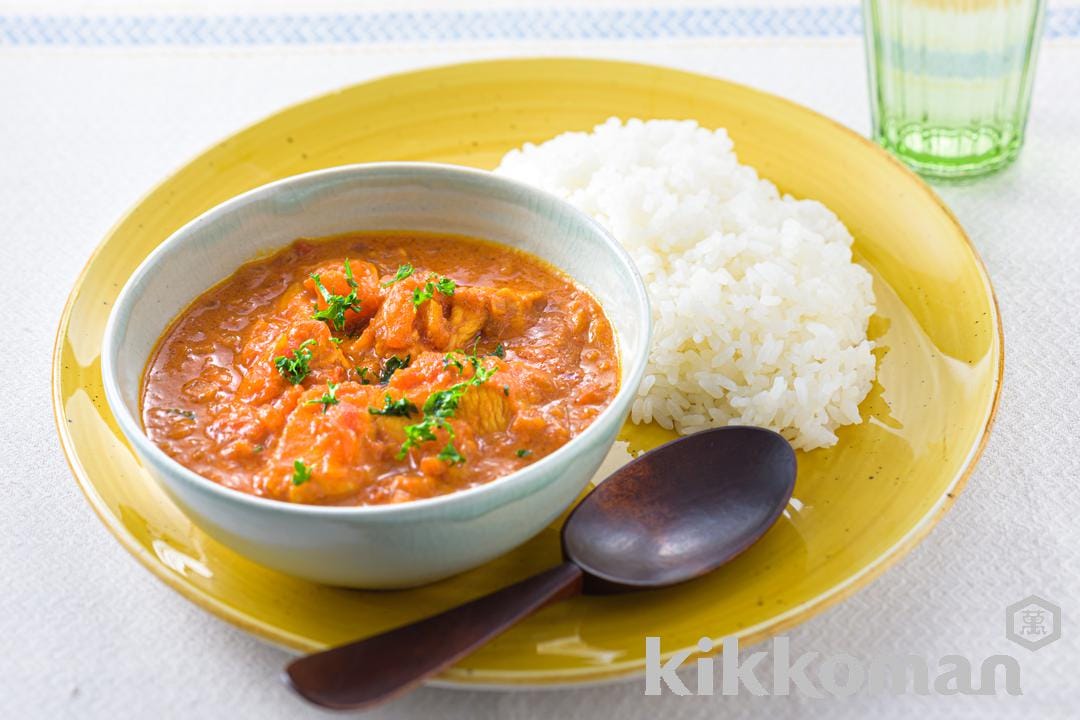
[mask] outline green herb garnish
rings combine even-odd
[[[519,449],[515,452],[518,458],[524,458],[532,454],[532,451],[528,449]]]
[[[407,368],[411,361],[411,355],[406,355],[403,359],[396,356],[392,356],[386,360],[382,371],[379,377],[380,384],[386,384],[397,370]]]
[[[466,462],[466,458],[459,452],[451,440],[438,454],[438,459],[446,462],[452,465],[464,464]]]
[[[177,408],[170,408],[166,410],[168,413],[182,416],[188,419],[193,421],[196,419],[196,415],[194,411]]]
[[[509,396],[510,394],[510,387],[507,385],[503,385],[503,390],[504,396]]]
[[[474,341],[471,353],[466,354],[466,359],[473,367],[477,372],[481,367],[481,361],[480,356],[478,353],[478,346],[481,339],[479,333],[474,340]]]
[[[387,393],[384,399],[384,408],[369,407],[368,412],[373,415],[409,417],[413,414],[418,412],[418,408],[410,401],[404,397],[396,401],[393,400],[391,395]]]
[[[431,299],[436,291],[447,296],[452,296],[456,288],[456,283],[451,279],[446,277],[442,277],[435,280],[428,280],[423,287],[414,289],[412,299],[413,307],[418,307],[426,301]]]
[[[294,486],[299,486],[311,479],[312,474],[311,469],[306,466],[302,459],[295,460],[293,465],[294,469],[292,480]]]
[[[490,367],[492,368],[477,367],[474,377],[470,382],[474,385],[479,385],[486,381],[497,371],[497,367]]]
[[[413,266],[410,264],[405,264],[398,267],[396,274],[394,278],[381,284],[381,287],[389,287],[397,282],[407,278],[413,274],[414,270]]]
[[[263,444],[255,444],[253,448],[254,453],[259,453],[263,452],[265,448]]]
[[[463,362],[457,359],[456,354],[461,354],[465,360],[476,370],[480,369],[481,365],[480,357],[477,353],[477,349],[480,339],[478,334],[473,344],[472,352],[467,352],[463,349],[454,350],[449,352],[444,356],[443,364],[444,368],[451,365],[457,368],[460,373],[464,368]]]
[[[400,460],[405,458],[409,449],[427,441],[432,441],[437,439],[434,433],[435,428],[444,428],[453,437],[452,427],[442,419],[430,417],[423,419],[420,423],[407,425],[403,428],[407,439],[402,445],[395,457]]]
[[[456,283],[452,279],[445,277],[441,277],[435,284],[435,289],[442,294],[448,296],[453,296],[456,288]]]
[[[310,405],[321,404],[323,407],[322,411],[325,415],[329,406],[338,404],[340,402],[336,396],[336,392],[341,384],[328,383],[328,391],[319,398],[306,401],[305,404]]]
[[[423,409],[424,416],[419,423],[405,426],[406,441],[402,445],[397,454],[398,459],[404,459],[410,449],[424,442],[436,439],[435,429],[444,429],[448,434],[451,442],[439,453],[439,458],[455,464],[466,461],[453,446],[455,438],[454,430],[447,420],[455,415],[462,397],[469,388],[477,386],[487,381],[496,371],[497,367],[487,368],[478,366],[473,377],[450,387],[430,394],[424,404]]]
[[[310,276],[327,305],[325,309],[320,310],[316,302],[312,318],[324,321],[334,329],[342,331],[345,325],[345,314],[347,310],[360,311],[360,302],[357,296],[358,285],[355,281],[348,258],[344,262],[346,279],[351,289],[350,293],[345,296],[330,293],[323,284],[319,274],[313,272]]]
[[[371,384],[367,376],[370,371],[369,368],[357,366],[355,369],[363,385],[367,385]]]
[[[464,367],[461,361],[457,360],[454,356],[454,351],[450,351],[444,356],[443,363],[444,367],[452,366],[456,367],[459,372],[462,372]]]
[[[301,343],[299,347],[292,352],[292,357],[279,356],[274,359],[274,365],[281,375],[289,382],[294,385],[300,384],[310,372],[309,364],[313,354],[308,348],[316,345],[316,341],[310,338]]]
[[[436,417],[447,418],[453,416],[465,391],[469,386],[468,382],[462,382],[454,385],[447,389],[434,392],[430,394],[425,403],[423,408],[425,415],[432,415]]]
[[[415,288],[412,297],[412,302],[414,307],[418,307],[424,302],[431,299],[434,293],[434,287],[433,283],[429,282],[421,288]]]
[[[330,341],[334,344],[340,346],[341,342],[342,344],[342,339],[337,337],[330,337]]]
[[[493,353],[497,357],[501,359],[505,359],[505,349],[504,345],[500,341],[497,345]]]

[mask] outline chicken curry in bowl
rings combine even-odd
[[[181,464],[221,485],[250,494],[297,503],[333,505],[378,505],[433,497],[495,480],[550,454],[585,429],[618,393],[620,372],[613,330],[597,301],[556,268],[519,250],[471,238],[424,233],[358,233],[316,241],[300,240],[269,258],[252,261],[195,300],[167,329],[152,354],[144,375],[141,406],[144,426],[150,439]]]

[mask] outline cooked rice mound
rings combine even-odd
[[[644,279],[652,305],[654,338],[648,366],[630,414],[635,423],[653,422],[685,434],[708,428],[737,424],[764,426],[781,432],[795,447],[806,450],[836,444],[836,428],[861,421],[858,406],[870,390],[876,370],[866,330],[875,308],[870,274],[852,261],[852,237],[835,215],[819,202],[783,196],[749,166],[739,164],[726,130],[706,130],[693,121],[656,120],[646,122],[613,118],[588,133],[568,132],[540,145],[529,144],[506,155],[497,171],[560,195],[607,227],[632,255]]]

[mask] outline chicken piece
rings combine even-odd
[[[455,417],[468,424],[478,433],[485,434],[505,431],[510,424],[511,412],[509,397],[505,393],[502,385],[497,384],[493,379],[482,385],[471,387],[462,395]]]
[[[506,372],[507,366],[493,358],[484,358],[484,367],[499,367],[491,378],[481,385],[468,385],[461,394],[456,408],[451,416],[459,449],[464,447],[463,443],[475,434],[485,434],[502,431],[509,425],[513,412],[512,404],[503,383],[498,380],[500,373]],[[446,362],[442,353],[426,352],[419,355],[408,368],[396,372],[390,380],[387,390],[395,398],[407,395],[420,409],[433,393],[465,383],[475,376],[472,364],[464,363],[461,368]],[[417,458],[427,453],[438,454],[450,437],[439,429],[439,440],[423,444]],[[420,420],[419,412],[408,421],[414,423]]]
[[[290,386],[301,384],[306,387],[316,384],[339,383],[346,379],[349,366],[348,361],[337,346],[330,340],[331,334],[327,326],[320,321],[306,320],[290,325],[266,348],[256,355],[240,381],[235,397],[245,402],[266,403],[283,394]],[[307,363],[308,374],[298,383],[293,383],[281,373],[276,364],[277,357],[295,359],[306,341],[314,341],[303,347],[303,353],[311,353]]]
[[[382,303],[382,298],[378,270],[371,263],[349,260],[349,267],[352,272],[359,309],[349,309],[345,311],[343,331],[347,334],[354,334],[362,324],[374,316]],[[354,289],[347,278],[345,265],[334,263],[318,267],[312,274],[318,276],[321,283],[329,293],[347,298]],[[327,309],[327,303],[312,277],[302,283],[310,301],[320,310]]]
[[[364,334],[372,333],[371,345],[379,357],[403,353],[416,347],[419,343],[419,334],[416,326],[417,310],[412,301],[413,291],[422,284],[412,277],[398,282],[391,287],[379,309]]]
[[[375,481],[373,469],[386,446],[379,441],[378,430],[374,417],[368,411],[378,393],[376,389],[353,382],[338,385],[335,392],[337,403],[325,405],[317,401],[329,390],[327,385],[313,386],[301,396],[295,409],[290,416],[276,445],[265,484],[266,492],[272,497],[295,502],[323,504],[336,502],[361,493]],[[303,463],[302,470],[297,470],[296,461]]]
[[[508,288],[461,287],[454,293],[449,322],[451,327],[450,343],[444,349],[466,348],[481,331],[488,336],[503,339],[520,335],[535,323],[546,306],[546,297],[542,292],[513,290]]]
[[[407,397],[404,393],[388,388],[381,388],[377,391],[369,409],[369,414],[372,414],[377,439],[393,451],[386,454],[386,460],[395,455],[403,442],[406,440],[405,425],[418,422],[421,416],[419,406],[422,402],[416,402],[416,397]],[[413,403],[413,409],[402,414],[385,414],[385,411],[388,405],[393,406],[403,399],[407,399]],[[384,414],[370,413],[370,408],[383,412]],[[400,412],[401,405],[396,405]]]
[[[438,349],[449,349],[452,336],[452,322],[447,319],[444,297],[437,292],[431,299],[425,302],[418,308],[417,319],[419,326],[419,332],[429,346]]]
[[[501,387],[508,388],[510,395],[517,404],[535,406],[546,404],[560,395],[558,385],[550,373],[544,370],[522,362],[515,362],[505,364],[490,382]]]
[[[405,393],[419,405],[433,391],[446,388],[469,377],[447,362],[443,353],[426,351],[413,356],[409,366],[395,372],[391,377],[388,384],[389,388]],[[394,392],[393,396],[398,397],[400,393]]]
[[[377,357],[411,354],[416,355],[425,351],[449,351],[471,348],[473,342],[481,333],[500,338],[518,335],[535,323],[546,304],[544,293],[461,286],[450,297],[437,292],[417,306],[413,303],[413,291],[424,286],[425,281],[413,277],[399,281],[393,285],[377,312],[363,333],[350,348],[350,352],[365,352],[371,349]]]
[[[417,306],[413,301],[414,291],[424,286],[424,281],[408,278],[395,283],[388,292],[377,313],[360,336],[349,347],[354,356],[371,351],[378,357],[393,355],[419,354],[425,350],[447,348],[450,337],[450,327],[447,315],[448,297],[437,292]]]
[[[490,315],[488,308],[488,296],[491,291],[485,288],[467,287],[461,287],[456,290],[453,299],[449,321],[450,330],[448,342],[440,348],[446,350],[459,349],[467,347],[484,327],[488,320]]]
[[[505,288],[489,290],[488,301],[489,318],[485,326],[485,332],[495,337],[503,338],[521,335],[538,320],[547,303],[544,293],[536,291],[519,291]]]

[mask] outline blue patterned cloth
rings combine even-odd
[[[216,16],[170,15],[71,16],[65,15],[0,15],[0,46],[97,46],[120,47],[157,46],[264,46],[341,44],[350,45],[419,42],[644,40],[739,37],[850,37],[861,33],[860,11],[857,5],[824,5],[805,7],[731,7],[523,8],[471,11],[418,10],[348,14],[296,14]],[[1047,38],[1080,37],[1080,5],[1049,7],[1045,27]]]

